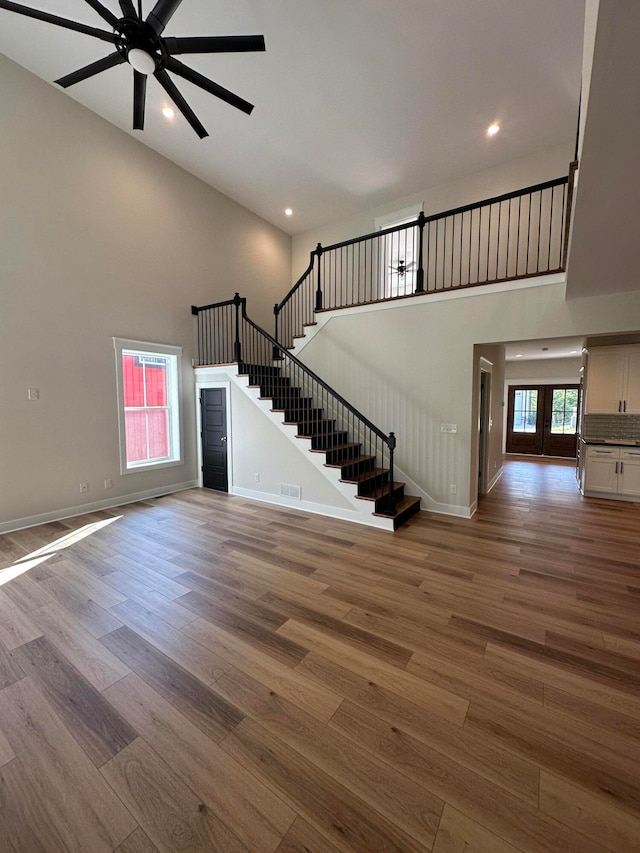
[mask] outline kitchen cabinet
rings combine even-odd
[[[600,496],[623,497],[629,499],[640,499],[640,449],[610,447],[602,445],[594,446],[587,446],[584,468],[583,491],[586,496],[596,494]]]
[[[631,414],[640,413],[640,346],[592,347],[588,354],[585,405],[585,413],[591,414],[624,413]]]
[[[640,448],[637,450],[620,450],[620,467],[618,487],[618,494],[636,497],[640,497]]]

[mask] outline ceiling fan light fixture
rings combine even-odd
[[[156,63],[153,57],[145,51],[139,48],[131,48],[127,54],[127,60],[134,70],[147,76],[154,74],[156,67]]]

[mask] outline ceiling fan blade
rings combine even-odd
[[[137,130],[144,130],[144,125],[147,79],[146,75],[134,70],[134,94],[133,117],[133,128]]]
[[[207,137],[208,133],[164,69],[159,69],[155,71],[155,76],[163,87],[175,105],[201,139]]]
[[[175,59],[171,57],[167,61],[167,68],[185,79],[202,88],[210,93],[242,111],[248,114],[252,112],[254,106],[238,96]]]
[[[158,35],[163,32],[172,16],[181,4],[182,0],[158,0],[147,18],[147,22]]]
[[[108,9],[98,0],[84,0],[112,27],[117,23],[117,19],[113,13]]]
[[[134,5],[132,0],[119,0],[119,4],[122,11],[123,17],[131,19],[137,20],[137,13]]]
[[[59,85],[66,88],[117,65],[126,62],[125,58],[119,52],[115,52],[104,58],[90,64],[55,81]]]
[[[200,37],[168,37],[164,39],[168,52],[172,55],[194,53],[216,53],[262,51],[266,50],[264,35],[253,35],[249,36],[222,36]]]
[[[0,0],[0,8],[30,17],[55,25],[95,37],[108,42],[114,43],[114,37],[112,33],[89,26],[45,12],[15,3],[8,0]]]

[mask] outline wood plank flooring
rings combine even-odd
[[[217,853],[606,853],[640,853],[640,505],[580,497],[570,463],[508,459],[503,477],[470,521],[421,513],[394,534],[251,502],[208,490],[195,490],[0,536],[0,852],[5,853]]]

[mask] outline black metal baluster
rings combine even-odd
[[[317,244],[316,252],[318,259],[317,282],[315,306],[316,310],[322,310],[323,304],[322,288],[321,269],[321,262],[323,251],[321,244]]]
[[[491,228],[493,212],[493,205],[488,205],[489,219],[488,228],[487,251],[487,255],[486,276],[485,281],[487,282],[490,280],[489,273],[490,253],[491,245]]]
[[[469,233],[469,238],[468,261],[468,277],[467,284],[471,284],[471,267],[472,245],[473,216],[473,208],[470,212]]]
[[[455,213],[452,218],[452,225],[451,248],[451,260],[450,283],[450,288],[454,288],[454,267],[455,247],[456,239],[455,241],[456,229],[456,218]]]
[[[529,274],[529,253],[530,247],[531,225],[531,192],[529,195],[528,223],[527,234],[527,240],[526,261],[525,274]]]
[[[510,239],[511,217],[511,207],[512,199],[509,199],[508,217],[507,224],[507,243],[506,252],[505,273],[505,277],[509,279],[509,261]]]
[[[240,364],[242,360],[242,356],[240,339],[239,316],[239,312],[241,303],[241,299],[236,291],[234,298],[235,314],[235,331],[234,354],[234,361]]]
[[[424,267],[423,246],[423,242],[425,222],[425,216],[423,211],[419,212],[418,219],[418,267],[416,277],[416,286],[415,293],[423,293],[425,289],[424,284]]]
[[[478,242],[477,267],[477,276],[476,283],[479,284],[480,282],[480,263],[481,243],[482,219],[483,207],[480,207],[479,212],[479,219]]]
[[[462,286],[462,269],[463,247],[464,218],[464,211],[461,215],[460,234],[459,262],[459,269],[458,286]]]
[[[496,260],[495,279],[499,279],[499,255],[500,247],[501,225],[501,221],[502,201],[498,205],[498,222],[496,242]]]
[[[555,192],[555,187],[552,187],[551,194],[549,225],[548,253],[547,264],[547,271],[551,270],[551,261],[552,231],[554,210]]]
[[[540,254],[541,225],[542,203],[542,199],[543,193],[541,190],[539,193],[539,202],[538,225],[537,250],[536,267],[536,272],[539,272]]]

